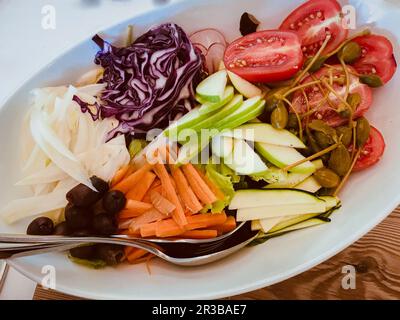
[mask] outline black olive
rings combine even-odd
[[[115,214],[119,212],[125,207],[126,201],[125,195],[122,192],[115,190],[106,193],[103,199],[103,205],[107,212],[111,214]]]
[[[96,245],[96,249],[98,258],[105,261],[108,265],[115,265],[119,263],[124,255],[124,251],[123,246],[110,244],[98,244],[100,245]]]
[[[101,199],[95,203],[92,207],[92,209],[93,215],[97,215],[103,213],[108,213],[106,209],[104,208],[103,204],[103,200]]]
[[[56,225],[53,232],[53,235],[66,235],[70,234],[69,229],[66,222],[65,221]]]
[[[108,191],[109,191],[109,185],[107,182],[96,176],[92,176],[90,179],[93,185],[100,194],[103,195]]]
[[[81,207],[87,207],[95,203],[95,202],[101,198],[102,194],[91,189],[85,185],[83,184],[79,184],[68,192],[66,196],[66,197],[68,201],[76,206]]]
[[[68,204],[65,210],[65,217],[67,225],[70,230],[77,230],[85,228],[90,225],[90,223],[92,219],[92,214],[90,209],[85,208],[81,208],[71,204]]]
[[[246,12],[242,14],[240,21],[240,31],[242,35],[243,36],[244,36],[251,33],[256,32],[257,28],[260,23],[254,16]]]
[[[118,225],[116,219],[116,218],[109,214],[106,214],[102,213],[95,216],[94,215],[93,222],[93,227],[96,234],[103,235],[111,235],[116,233],[118,229]]]
[[[96,247],[92,245],[84,245],[69,250],[71,256],[74,257],[81,259],[86,259],[88,260],[97,258],[96,257]]]
[[[27,234],[32,235],[50,235],[53,233],[54,227],[53,221],[50,218],[46,217],[39,217],[35,219],[34,219],[29,225],[27,229]]]

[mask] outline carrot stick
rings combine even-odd
[[[199,239],[203,239],[214,238],[218,236],[217,230],[191,230],[190,231],[186,231],[182,234],[179,236],[183,238]]]
[[[234,217],[232,216],[228,216],[226,221],[223,224],[214,226],[212,228],[216,230],[217,230],[218,234],[221,235],[230,232],[236,228],[236,221]]]
[[[113,190],[118,190],[122,192],[126,193],[131,189],[139,182],[142,180],[145,173],[149,171],[152,167],[152,165],[147,163],[145,165],[136,171],[125,178],[113,187]]]
[[[111,186],[114,186],[121,181],[126,174],[128,170],[130,167],[129,165],[125,165],[118,170],[114,176],[111,181]]]
[[[128,199],[141,201],[150,188],[156,177],[155,173],[150,172],[146,172],[144,175],[142,180],[138,183],[127,193],[126,198]]]
[[[200,176],[192,164],[189,163],[182,166],[183,171],[185,176],[194,192],[199,199],[205,204],[211,204],[217,200],[217,198],[204,181]]]
[[[147,254],[148,252],[142,249],[134,248],[133,249],[126,257],[129,263],[131,263]]]
[[[133,233],[134,233],[139,230],[140,230],[140,226],[149,223],[161,220],[168,218],[168,216],[160,212],[154,208],[148,211],[147,211],[139,216],[135,219],[134,218],[132,222],[129,226],[129,230]]]
[[[198,173],[200,176],[205,182],[211,190],[216,196],[219,200],[224,200],[225,198],[225,196],[223,192],[199,169],[197,168],[195,168]]]
[[[172,181],[164,165],[159,163],[155,164],[155,171],[161,181],[162,186],[166,193],[167,199],[171,201],[175,205],[175,209],[172,213],[172,217],[181,228],[182,228],[187,224],[187,220],[183,209],[177,194],[174,188],[173,189]]]
[[[172,175],[174,180],[177,187],[178,192],[185,205],[185,207],[191,211],[192,213],[196,213],[200,211],[202,209],[202,205],[201,204],[198,200],[192,189],[189,185],[181,169],[173,166],[171,166]]]
[[[174,237],[180,235],[186,231],[204,228],[207,228],[223,224],[227,219],[226,213],[220,213],[218,214],[198,214],[191,216],[187,216],[188,223],[185,227],[185,229],[179,227],[179,225],[172,219],[167,219],[153,223],[145,224],[140,227],[140,232],[142,237],[148,237],[152,236],[163,237]]]
[[[125,208],[118,215],[119,219],[125,219],[129,218],[136,217],[153,208],[152,204],[147,203],[139,201],[133,200],[128,199]]]

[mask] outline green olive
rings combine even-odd
[[[340,178],[335,172],[330,169],[326,168],[321,168],[314,173],[315,178],[322,187],[327,188],[333,188],[337,186],[340,182]]]
[[[350,127],[346,126],[341,126],[336,128],[337,135],[338,137],[342,136],[341,142],[342,142],[344,146],[349,147],[352,142],[352,130]]]
[[[383,85],[383,81],[382,80],[378,75],[374,74],[371,74],[367,75],[361,75],[360,77],[360,81],[365,84],[366,84],[370,87],[374,88],[379,87]]]
[[[332,151],[329,159],[328,164],[329,168],[336,172],[339,176],[344,176],[347,172],[349,169],[351,165],[351,157],[349,152],[346,147],[342,144],[340,144],[337,148]]]
[[[289,118],[288,112],[283,102],[280,102],[274,110],[272,111],[271,116],[271,123],[274,128],[279,129],[284,129],[286,126],[288,122],[288,116]]]
[[[370,125],[368,121],[365,117],[364,117],[357,119],[356,130],[356,143],[357,147],[361,147],[365,144],[369,137],[370,131]]]
[[[316,131],[314,134],[315,139],[319,146],[324,149],[335,143],[335,142],[332,137],[328,135],[323,132]]]
[[[339,54],[339,58],[341,58],[345,63],[350,64],[356,61],[361,55],[361,48],[359,44],[355,42],[349,42],[342,48]]]
[[[360,105],[361,101],[361,95],[358,93],[350,93],[347,98],[347,102],[351,107],[353,111]]]
[[[265,112],[267,113],[271,113],[278,105],[280,101],[275,94],[268,96],[265,100]]]
[[[297,130],[299,129],[299,122],[295,113],[289,113],[288,118],[287,128]]]

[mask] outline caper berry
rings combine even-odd
[[[350,93],[347,98],[347,102],[351,107],[354,112],[359,105],[360,105],[361,101],[361,95],[358,93]]]
[[[335,143],[335,142],[332,137],[322,132],[316,131],[314,134],[315,139],[319,146],[324,149]]]
[[[79,184],[68,192],[66,196],[66,197],[68,201],[76,206],[81,207],[87,207],[91,205],[101,198],[102,194],[91,189],[85,185],[83,184]]]
[[[351,165],[351,157],[349,152],[346,147],[342,144],[340,144],[337,148],[332,151],[329,159],[328,164],[329,168],[336,172],[339,176],[344,176],[347,172],[349,169]]]
[[[46,217],[39,217],[35,219],[29,224],[29,225],[27,229],[27,234],[30,235],[50,235],[53,233],[54,227],[53,221],[50,218]]]
[[[122,210],[125,207],[126,201],[125,195],[121,192],[117,190],[115,190],[107,192],[103,198],[103,206],[108,213],[111,214],[115,214]]]
[[[337,186],[340,182],[340,177],[333,171],[327,168],[321,168],[314,173],[315,178],[322,187],[327,188],[333,188]]]
[[[316,60],[310,68],[309,71],[311,72],[315,72],[322,68],[322,67],[327,59],[327,57],[325,56],[320,56],[320,57],[316,59]],[[306,65],[307,67],[313,58],[309,58],[308,62],[307,60],[306,63]]]
[[[362,117],[357,120],[356,129],[356,144],[359,148],[363,146],[367,141],[369,137],[370,131],[370,125],[368,121],[365,117]]]
[[[349,147],[352,142],[352,130],[350,127],[346,126],[341,126],[336,128],[337,134],[338,137],[342,137],[341,140],[341,141],[344,146]]]
[[[284,129],[286,126],[288,122],[288,112],[286,108],[283,103],[284,102],[279,102],[276,108],[272,111],[271,116],[271,123],[274,128],[279,129]]]
[[[91,210],[84,208],[78,207],[74,205],[70,204],[69,203],[65,209],[65,218],[68,228],[73,231],[85,228],[90,225],[92,214]]]
[[[118,226],[116,220],[112,215],[102,213],[95,216],[94,215],[93,222],[93,226],[94,230],[97,234],[104,235],[110,235],[115,234],[118,228]]]
[[[90,179],[93,185],[96,189],[101,195],[105,194],[108,190],[109,192],[109,185],[107,182],[96,176],[92,176]]]
[[[350,64],[356,61],[361,55],[361,48],[359,44],[355,42],[348,42],[342,49],[339,54],[339,56],[346,64]]]
[[[345,109],[345,110],[339,112],[339,116],[344,119],[349,119],[351,116],[351,111],[349,109]]]
[[[383,85],[383,81],[382,80],[378,75],[374,74],[371,74],[367,75],[361,75],[360,78],[360,82],[361,82],[368,85],[370,87],[375,88],[379,87]]]

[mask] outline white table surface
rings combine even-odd
[[[0,105],[26,80],[38,71],[51,60],[73,45],[103,29],[125,19],[150,9],[156,5],[174,1],[151,0],[10,0],[0,0],[0,38],[2,42],[0,53],[0,71],[2,78],[0,89]],[[36,284],[14,270],[10,269],[3,289],[0,293],[0,300],[9,299],[32,299]],[[42,28],[42,8],[46,5],[54,6],[56,14],[56,28],[46,30]]]

